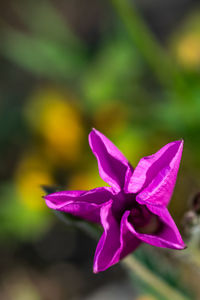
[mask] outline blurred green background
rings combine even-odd
[[[180,227],[190,199],[200,190],[200,13],[199,1],[186,0],[164,1],[152,0],[146,1],[110,0],[48,0],[42,1],[24,0],[10,1],[0,3],[0,205],[0,299],[6,300],[65,299],[101,299],[88,296],[106,284],[124,281],[124,270],[117,266],[103,274],[92,275],[92,259],[96,242],[83,233],[73,228],[64,226],[44,204],[41,185],[57,185],[70,189],[87,189],[104,185],[98,174],[97,164],[89,148],[87,136],[93,126],[112,140],[135,166],[141,157],[152,154],[168,142],[182,138],[185,142],[182,160],[176,188],[169,210]],[[179,261],[176,271],[172,267],[168,273],[162,276],[174,286],[178,286],[181,273],[182,283],[192,299],[199,299],[200,295],[199,279],[199,266]],[[168,265],[162,255],[154,253],[151,249],[137,255],[144,262],[157,274],[160,265]],[[133,279],[131,296],[124,294],[124,299],[158,299],[156,295],[150,296],[151,292]],[[150,256],[155,256],[154,265],[149,264],[145,253],[150,251]],[[197,242],[195,246],[195,256],[200,258]]]

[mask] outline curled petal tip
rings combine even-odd
[[[182,239],[181,236],[180,236],[180,240],[178,242],[174,243],[171,244],[174,246],[170,247],[173,249],[180,250],[184,250],[188,247],[187,246]],[[180,233],[178,234],[180,235]]]
[[[174,141],[174,144],[177,144],[177,146],[180,146],[178,147],[182,149],[184,144],[184,140],[183,139],[179,139],[181,140]]]
[[[93,268],[93,272],[94,274],[98,274],[99,272],[99,271],[95,265]]]
[[[174,249],[178,250],[183,250],[187,249],[187,244],[186,246],[183,242],[183,244],[179,245]]]
[[[176,140],[167,144],[163,147],[164,150],[165,147],[169,147],[175,145],[179,148],[180,146],[182,149],[184,142],[184,140],[182,139],[178,139],[180,140]]]
[[[177,247],[177,250],[184,250],[188,248],[189,247],[185,244],[183,240],[182,240],[181,244],[180,242],[178,249]]]
[[[93,126],[89,134],[90,137],[90,134],[95,133],[96,134],[101,133],[95,128]]]
[[[184,140],[182,139],[176,141],[180,143],[180,145],[182,145],[184,144]]]

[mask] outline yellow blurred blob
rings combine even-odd
[[[21,161],[16,172],[15,176],[15,180],[17,191],[19,195],[19,199],[30,209],[37,210],[42,210],[47,208],[42,197],[44,194],[41,187],[43,185],[53,185],[54,183],[53,179],[50,174],[49,170],[44,164],[40,158],[35,155],[29,155],[31,156],[24,157]]]
[[[71,190],[89,190],[98,187],[104,186],[108,186],[100,177],[98,173],[98,169],[96,169],[96,172],[92,170],[93,171],[86,171],[80,172],[71,177],[69,182],[68,183],[68,189]],[[97,165],[96,167],[98,168]]]
[[[200,14],[198,10],[194,10],[196,11],[193,11],[188,15],[186,17],[179,28],[173,33],[172,37],[170,37],[170,41],[171,49],[175,56],[178,62],[179,63],[184,67],[188,69],[194,69],[194,70],[200,67]]]
[[[198,33],[191,33],[186,35],[181,38],[179,42],[176,46],[176,54],[177,58],[182,65],[186,67],[196,68],[196,67],[200,66],[200,32]]]
[[[27,107],[26,111],[26,115],[32,127],[37,131],[44,141],[44,147],[47,155],[53,160],[62,162],[65,161],[70,162],[76,160],[80,153],[83,136],[83,125],[80,114],[76,106],[67,98],[65,94],[55,89],[40,89],[33,94]]]
[[[141,157],[145,155],[148,143],[148,142],[144,133],[139,130],[135,128],[127,127],[121,135],[116,137],[116,142],[114,138],[113,141],[115,144],[125,156],[129,160],[133,167],[135,167],[139,161]]]

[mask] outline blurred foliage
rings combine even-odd
[[[41,75],[58,81],[64,79],[71,79],[79,75],[86,59],[86,55],[84,47],[81,42],[78,41],[68,29],[61,17],[51,5],[49,1],[44,1],[41,6],[37,6],[31,1],[26,2],[21,3],[21,8],[17,4],[17,10],[25,25],[30,31],[28,34],[13,28],[8,24],[3,24],[1,31],[1,37],[3,42],[1,44],[0,50],[7,58],[25,68],[29,71],[38,75]]]
[[[200,165],[200,140],[199,136],[200,128],[200,9],[191,10],[166,38],[164,50],[133,6],[128,10],[124,7],[126,1],[110,1],[121,5],[116,14],[105,5],[101,23],[93,27],[88,23],[91,39],[85,39],[80,29],[81,23],[73,16],[79,12],[77,7],[75,13],[68,2],[69,11],[64,11],[57,5],[60,1],[42,1],[39,6],[35,1],[21,1],[11,3],[10,11],[14,14],[10,21],[0,11],[0,55],[2,82],[0,86],[0,151],[2,158],[2,165],[0,169],[1,183],[0,238],[4,241],[11,242],[36,239],[51,227],[54,219],[44,203],[42,185],[58,185],[68,189],[91,189],[105,184],[99,176],[95,159],[92,155],[87,142],[87,136],[92,126],[106,134],[122,151],[134,166],[141,157],[154,152],[163,145],[173,140],[183,138],[186,143],[175,195],[171,205],[172,214],[179,224],[184,213],[187,209],[187,203],[192,193],[199,191]],[[174,270],[159,256],[150,252],[150,258],[143,250],[136,252],[139,259],[162,278],[187,294],[190,281],[185,290],[179,281],[180,269]],[[150,299],[148,288],[145,295],[138,299]],[[88,14],[92,14],[98,8],[91,6]],[[82,20],[87,24],[89,16],[83,15]]]
[[[4,187],[1,188],[1,195],[2,199],[0,215],[1,219],[0,237],[3,241],[8,243],[8,245],[12,244],[18,241],[28,240],[32,240],[46,231],[49,226],[49,221],[51,220],[51,216],[46,213],[42,211],[36,211],[34,206],[34,209],[32,209],[33,204],[27,204],[27,198],[26,203],[22,202],[21,198],[16,190],[16,186],[10,184],[4,184]],[[37,198],[33,200],[38,200],[38,191],[36,197]],[[35,196],[31,195],[32,198]],[[28,199],[32,201],[29,197]]]
[[[178,262],[174,259],[167,257],[163,257],[159,250],[153,253],[151,248],[150,247],[145,245],[143,248],[138,249],[138,250],[135,254],[137,258],[155,274],[158,274],[158,277],[161,278],[171,286],[176,289],[178,290],[189,299],[193,299],[195,297],[194,296],[191,289],[187,286],[183,286],[182,282],[183,278],[182,271],[180,268],[175,268],[176,264],[178,267]],[[151,294],[152,293],[160,299],[160,297],[159,293],[155,290],[151,286],[145,285],[145,288],[144,288],[147,292],[151,290]],[[166,294],[166,299],[168,299],[167,295]],[[162,264],[160,263],[162,260]]]
[[[105,105],[110,102],[109,100],[115,99],[123,97],[124,98],[129,96],[131,91],[137,88],[133,85],[137,85],[137,81],[141,77],[143,67],[141,62],[140,57],[136,50],[130,45],[129,39],[125,39],[124,32],[119,32],[117,36],[104,42],[103,47],[99,51],[96,58],[91,67],[86,70],[86,76],[84,76],[82,85],[83,89],[83,92],[94,109],[98,109],[98,105]]]

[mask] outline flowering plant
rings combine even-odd
[[[86,191],[79,190],[75,191],[64,191],[58,192],[45,196],[45,200],[48,207],[64,212],[101,225],[104,231],[98,243],[95,254],[94,261],[94,272],[96,273],[105,270],[118,262],[127,255],[132,252],[143,242],[147,243],[154,246],[176,249],[184,249],[185,245],[177,228],[167,208],[169,202],[174,188],[181,158],[183,146],[182,140],[169,143],[154,154],[141,159],[134,170],[130,164],[124,156],[110,140],[97,130],[93,129],[89,135],[89,143],[92,150],[98,161],[99,172],[102,179],[110,185],[110,187],[101,187]]]

